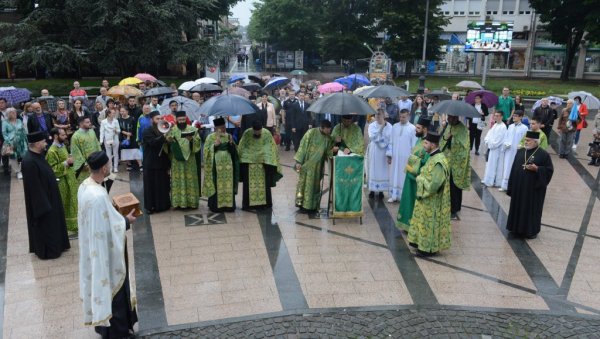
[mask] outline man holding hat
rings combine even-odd
[[[100,143],[92,129],[92,124],[88,114],[78,118],[79,129],[73,134],[70,142],[71,146],[71,153],[73,157],[74,163],[73,167],[75,171],[75,175],[80,185],[90,174],[88,163],[87,165],[86,161],[90,154],[101,150]]]
[[[243,192],[242,209],[255,208],[267,208],[272,206],[271,187],[275,187],[278,180],[282,178],[282,173],[277,146],[269,130],[265,129],[259,120],[254,120],[251,129],[247,129],[243,134],[238,146],[240,163],[240,181],[243,182]]]
[[[144,188],[144,207],[148,214],[164,211],[169,209],[171,205],[170,196],[170,187],[171,183],[170,178],[169,171],[171,164],[167,151],[163,148],[166,143],[165,135],[158,130],[158,124],[162,121],[162,117],[158,111],[151,111],[145,116],[151,120],[151,126],[144,129],[141,139],[141,143],[144,149],[143,156],[143,166],[145,170],[145,175],[143,176]],[[145,105],[144,110],[146,109],[147,105]]]
[[[41,259],[54,259],[60,257],[61,253],[70,248],[63,206],[56,176],[44,157],[44,153],[46,149],[46,133],[38,131],[26,135],[30,150],[24,154],[21,166],[22,171],[29,242],[29,252],[34,253]]]
[[[187,123],[188,119],[184,110],[175,112],[176,124],[167,134],[166,139],[169,144],[169,151],[171,155],[171,206],[175,208],[197,208],[199,204],[200,190],[201,159],[200,154],[201,146],[201,142],[196,128]]]
[[[503,177],[500,189],[500,191],[505,191],[508,185],[508,181],[514,158],[519,147],[520,142],[527,132],[528,128],[522,121],[524,113],[522,110],[516,110],[512,117],[513,123],[509,125],[504,140],[504,146],[505,150],[503,170]]]
[[[353,122],[353,115],[343,115],[341,123],[335,126],[331,134],[331,135],[334,140],[334,145],[333,149],[334,157],[340,151],[347,155],[351,153],[364,156],[365,147],[364,136],[359,126]]]
[[[429,154],[425,149],[425,136],[427,135],[431,120],[421,116],[415,126],[415,134],[417,138],[417,142],[413,148],[407,164],[405,168],[406,174],[398,211],[396,222],[398,228],[408,232],[410,227],[410,221],[413,215],[417,188],[416,179],[422,168],[429,158]]]
[[[133,333],[133,327],[137,320],[137,316],[132,299],[129,277],[126,235],[125,232],[136,219],[134,215],[135,209],[126,216],[121,215],[113,206],[107,191],[102,185],[103,181],[111,172],[111,165],[108,157],[105,152],[100,151],[91,153],[86,161],[92,173],[80,185],[78,191],[79,255],[79,271],[80,297],[83,301],[84,324],[88,326],[95,326],[95,331],[104,338],[129,338]]]
[[[443,152],[439,149],[440,135],[429,131],[423,143],[424,150],[428,153],[429,158],[422,168],[416,179],[416,200],[413,214],[411,219],[408,240],[410,245],[417,248],[417,255],[429,256],[435,254],[441,250],[450,248],[452,239],[450,220],[450,170],[448,162]]]
[[[203,185],[203,195],[208,197],[208,207],[213,212],[230,212],[236,209],[235,196],[237,192],[239,180],[239,163],[237,149],[231,134],[226,133],[225,118],[216,118],[213,122],[215,128],[215,132],[211,133],[207,138],[204,145],[203,152],[205,171],[205,177]]]
[[[540,230],[542,214],[546,191],[547,187],[551,180],[553,173],[553,165],[550,157],[546,151],[539,146],[540,132],[528,131],[525,136],[525,147],[517,151],[511,170],[506,192],[511,198],[510,207],[507,220],[507,229],[514,234],[523,237],[530,239],[536,238]]]
[[[470,190],[471,182],[470,151],[469,131],[457,116],[448,115],[446,124],[443,129],[440,147],[447,159],[450,167],[451,216],[453,220],[459,220],[458,213],[461,209],[462,205],[462,190]]]

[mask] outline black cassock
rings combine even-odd
[[[56,178],[54,173],[43,155],[28,151],[23,158],[21,169],[22,170],[29,241],[29,251],[36,254],[41,259],[51,259],[58,258],[62,252],[70,248],[63,206]]]
[[[144,208],[151,213],[165,211],[171,207],[170,194],[170,175],[169,177],[170,161],[168,155],[162,148],[166,141],[164,135],[152,127],[148,127],[143,132],[143,160],[144,174],[143,178],[144,188]]]
[[[536,235],[540,232],[542,215],[547,185],[549,184],[553,174],[553,165],[550,157],[546,151],[540,148],[530,150],[522,149],[517,151],[511,170],[508,183],[507,193],[511,198],[510,207],[507,220],[507,229],[516,234],[526,237],[530,237]],[[538,166],[537,172],[523,169],[523,165],[528,161]]]

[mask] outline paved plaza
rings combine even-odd
[[[513,239],[504,228],[510,200],[506,193],[480,185],[486,163],[484,156],[472,156],[472,189],[464,193],[461,220],[452,222],[453,246],[436,257],[416,258],[405,239],[394,227],[398,204],[363,196],[364,217],[361,225],[358,219],[338,219],[335,224],[323,213],[311,215],[297,213],[294,203],[297,173],[293,170],[293,152],[280,151],[284,177],[273,190],[273,210],[257,212],[237,210],[233,213],[211,214],[204,199],[197,210],[177,210],[141,217],[127,233],[132,279],[135,283],[139,317],[138,336],[151,338],[210,337],[470,337],[597,337],[600,330],[600,235],[599,168],[587,165],[587,143],[591,138],[591,128],[583,130],[578,153],[568,159],[559,159],[553,146],[549,148],[556,171],[547,192],[541,232],[536,240]],[[0,295],[3,338],[97,338],[92,328],[83,327],[78,278],[78,242],[73,240],[71,249],[56,260],[42,261],[29,252],[22,181],[0,177]],[[123,167],[111,191],[111,196],[130,191],[143,197],[142,173],[125,171]],[[326,208],[328,187],[326,179],[321,207]],[[241,207],[241,193],[236,197]]]

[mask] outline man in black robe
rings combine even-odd
[[[512,233],[518,236],[530,239],[536,238],[541,228],[541,220],[547,185],[549,184],[553,174],[553,165],[550,157],[546,151],[539,146],[539,132],[528,131],[525,137],[525,148],[518,150],[512,166],[508,183],[507,193],[511,198],[510,207],[507,222],[507,229]]]
[[[29,240],[29,251],[36,254],[41,259],[52,259],[60,257],[61,253],[70,248],[64,211],[56,177],[46,160],[44,154],[46,147],[46,136],[44,132],[37,131],[27,135],[29,150],[23,158],[21,166],[22,171]]]
[[[148,214],[164,211],[169,209],[171,205],[170,194],[170,175],[169,177],[170,162],[168,154],[162,149],[166,142],[165,135],[158,130],[158,124],[163,120],[158,111],[154,111],[148,114],[152,122],[151,128],[147,128],[143,131],[142,138],[142,143],[144,148],[143,159],[143,164],[145,171],[143,178],[144,188],[144,206]]]

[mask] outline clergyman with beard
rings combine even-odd
[[[144,128],[141,140],[144,149],[143,158],[143,164],[145,171],[143,178],[144,188],[144,206],[146,211],[150,214],[167,210],[171,207],[170,196],[170,185],[171,185],[169,172],[171,164],[168,154],[163,148],[167,142],[164,134],[158,130],[158,125],[162,120],[162,116],[156,111],[152,111],[146,115],[151,121],[150,128]]]

